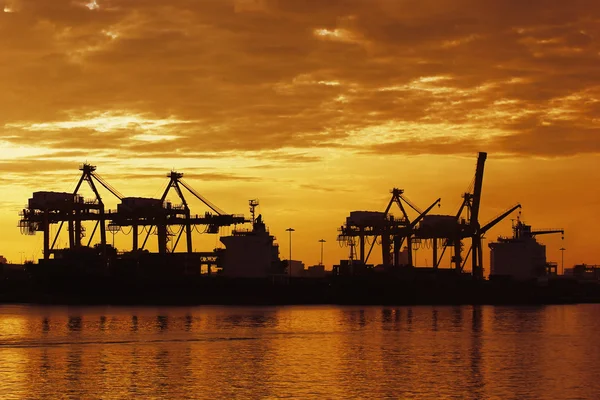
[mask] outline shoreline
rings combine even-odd
[[[218,277],[153,278],[117,279],[110,277],[46,277],[42,279],[14,280],[4,279],[0,284],[0,304],[78,305],[175,306],[208,305],[262,305],[266,306],[289,305],[362,305],[366,306],[447,305],[539,305],[593,303],[600,303],[600,285],[595,282],[580,282],[573,280],[559,279],[542,284],[531,282],[452,280],[406,280],[386,278],[368,279],[356,277],[348,278],[334,277],[324,278],[292,279],[288,282],[275,282],[263,279],[230,279]]]

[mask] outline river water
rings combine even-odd
[[[592,399],[600,397],[600,305],[575,305],[569,306],[518,307],[470,306],[444,307],[349,307],[327,306],[299,307],[68,307],[0,306],[0,399],[36,399],[53,398],[94,399],[161,398],[177,399],[268,398],[326,399],[375,398],[537,399],[576,398]]]

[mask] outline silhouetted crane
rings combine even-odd
[[[359,237],[359,256],[362,264],[367,263],[378,237],[381,237],[382,255],[382,261],[384,265],[391,265],[391,245],[393,240],[394,265],[399,265],[399,251],[405,239],[410,246],[415,227],[430,210],[442,200],[438,199],[424,211],[420,209],[403,195],[404,189],[393,188],[391,192],[392,196],[384,212],[352,212],[350,218],[356,217],[362,221],[353,223],[349,218],[346,224],[340,228],[339,241],[351,244],[351,252],[353,248],[353,237]],[[393,204],[397,205],[402,214],[398,219],[389,214]],[[406,208],[410,208],[420,214],[411,221]],[[373,240],[367,253],[365,255],[365,239],[372,236]],[[412,266],[412,256],[409,250],[408,258],[408,264]]]
[[[97,167],[84,162],[79,168],[82,173],[82,175],[75,188],[73,194],[77,194],[83,182],[86,181],[92,190],[95,196],[95,200],[99,205],[99,217],[91,234],[88,241],[88,247],[99,225],[100,227],[101,242],[103,250],[106,245],[106,228],[105,207],[101,196],[96,187],[94,180],[99,183],[118,199],[122,200],[124,196],[118,191],[110,185],[100,176],[95,172]],[[75,231],[73,236],[70,232],[70,241],[72,247],[74,241],[76,246],[80,246],[80,240],[82,236],[81,225],[81,218],[75,218]],[[61,222],[52,246],[53,248],[63,223]],[[69,226],[69,232],[72,231],[71,226]],[[76,238],[75,242],[72,238]]]

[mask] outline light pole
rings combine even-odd
[[[323,253],[324,243],[327,242],[323,239],[320,239],[319,241],[321,245],[320,251],[321,249],[320,257],[320,261],[319,265],[323,266]]]
[[[120,229],[120,227],[118,225],[110,224],[108,226],[109,233],[110,231],[112,235],[112,246],[114,249],[114,241],[115,235]]]
[[[292,251],[292,232],[296,231],[294,230],[296,229],[289,227],[291,228],[287,228],[286,231],[289,232],[289,255],[288,264],[289,276],[291,277],[291,271]]]
[[[564,275],[564,251],[567,250],[563,247],[562,246],[559,250],[561,251],[561,263],[562,275]]]

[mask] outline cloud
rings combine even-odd
[[[483,2],[474,0],[405,2],[345,0],[330,2],[315,1],[225,0],[160,2],[156,0],[52,1],[21,0],[5,4],[14,12],[0,13],[0,55],[11,62],[0,64],[0,91],[0,140],[58,151],[107,152],[119,159],[196,155],[228,156],[233,152],[260,154],[274,162],[322,160],[305,153],[309,148],[325,148],[335,152],[363,152],[407,154],[456,154],[484,147],[515,156],[539,155],[560,156],[599,152],[600,97],[599,36],[600,5],[592,1],[523,1]],[[270,157],[267,152],[291,152],[297,155]]]
[[[238,181],[255,182],[260,181],[260,178],[251,176],[246,176],[233,174],[221,173],[193,173],[185,172],[185,179],[191,179],[205,181]],[[155,179],[162,175],[142,173],[137,174],[128,174],[120,175],[119,179],[129,180],[132,179],[140,179],[144,180],[151,179]]]
[[[21,174],[34,175],[37,173],[53,173],[72,170],[78,167],[78,164],[71,162],[56,160],[43,160],[43,168],[40,168],[41,160],[31,159],[22,160],[0,161],[0,168],[4,174]]]
[[[317,191],[333,193],[346,192],[351,192],[353,191],[347,188],[326,186],[315,184],[301,184],[299,188]]]

